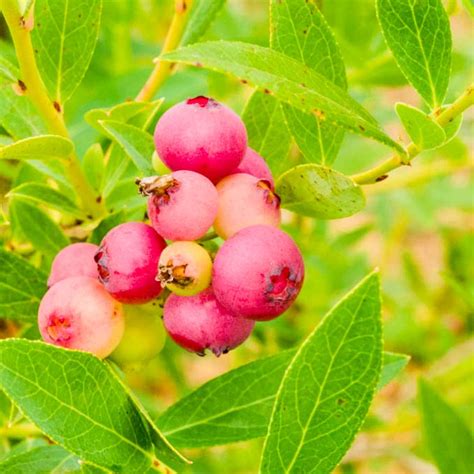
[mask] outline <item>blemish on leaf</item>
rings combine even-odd
[[[365,132],[366,130],[364,126],[363,128],[363,126],[359,124],[358,127],[362,132]]]
[[[270,95],[272,93],[269,89],[265,88],[264,91],[265,94],[269,94]]]
[[[376,178],[376,182],[380,182],[383,181],[389,177],[389,175],[385,174],[386,175],[382,175]]]
[[[55,101],[54,100],[53,105],[55,109],[58,113],[61,113],[61,104],[60,106],[59,102]]]
[[[27,88],[25,83],[23,81],[19,79],[17,83],[19,88],[23,93],[26,92]]]

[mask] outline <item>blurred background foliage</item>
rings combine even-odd
[[[474,429],[474,359],[472,333],[474,321],[474,221],[472,215],[474,196],[472,183],[473,113],[466,114],[460,134],[447,145],[417,157],[412,166],[398,169],[385,182],[365,187],[369,204],[361,214],[336,221],[321,221],[285,214],[286,229],[294,236],[304,252],[307,276],[301,296],[285,317],[258,327],[249,342],[220,359],[187,354],[168,340],[162,352],[149,363],[125,368],[127,380],[153,413],[157,413],[205,381],[249,361],[296,345],[314,328],[333,303],[374,267],[381,268],[384,296],[385,349],[411,355],[408,369],[377,396],[366,425],[338,471],[342,473],[425,473],[436,472],[421,441],[420,418],[416,402],[416,378],[423,373]],[[89,109],[110,106],[134,97],[148,76],[171,18],[173,6],[169,0],[105,0],[98,46],[88,73],[68,105],[66,119],[79,154],[83,156],[90,145],[103,138],[83,119]],[[384,42],[375,17],[374,0],[321,0],[317,1],[333,30],[346,62],[350,93],[375,115],[392,137],[406,140],[393,108],[398,100],[422,108],[419,98],[405,82]],[[184,98],[206,94],[226,103],[240,114],[252,90],[233,79],[201,69],[179,67],[156,95],[166,99],[160,113]],[[228,0],[202,39],[225,39],[268,45],[268,2],[264,0]],[[444,3],[450,15],[454,46],[453,70],[447,102],[458,96],[473,78],[473,21],[462,1],[448,0]],[[259,462],[262,440],[189,452],[195,463],[188,471],[195,473],[227,473],[252,473]],[[388,152],[382,145],[347,133],[334,167],[347,174],[361,171],[382,158]],[[43,176],[27,164],[6,163],[0,169],[0,195],[26,180],[44,180]],[[138,217],[133,185],[121,190],[114,210],[122,209],[130,220]],[[29,256],[30,249],[18,235],[12,236],[0,222],[0,239]],[[0,46],[6,55],[14,56],[5,26],[0,20]],[[10,323],[3,323],[3,334],[14,334],[18,329]],[[0,142],[8,142],[7,134],[0,129]],[[46,269],[50,262],[35,261]]]

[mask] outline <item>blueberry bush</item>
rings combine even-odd
[[[314,473],[418,473],[467,474],[474,472],[473,362],[474,301],[472,155],[472,33],[474,9],[470,0],[0,0],[0,473]]]

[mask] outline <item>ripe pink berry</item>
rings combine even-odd
[[[247,146],[247,135],[245,127],[240,117],[227,107],[210,98],[200,96],[195,98],[187,100],[176,105],[163,114],[157,124],[154,135],[157,153],[166,165],[173,170],[191,170],[207,176],[211,181],[216,182],[234,170],[242,160]]]
[[[242,173],[246,173],[267,181],[271,184],[272,189],[274,189],[274,182],[272,174],[270,169],[264,158],[251,148],[247,146],[247,149],[243,159],[240,164],[231,174]]]
[[[168,298],[164,307],[164,324],[166,329],[175,342],[187,350],[203,356],[206,349],[210,349],[216,356],[225,353],[241,344],[250,334],[254,326],[254,322],[231,314],[218,303],[211,288],[209,288],[197,295],[189,297],[184,297],[172,294]]]
[[[208,252],[201,246],[195,242],[185,241],[179,241],[171,244],[161,253],[159,264],[158,278],[162,285],[167,287],[170,291],[182,296],[192,296],[206,289],[211,284],[212,261]]]
[[[159,257],[166,244],[162,237],[149,225],[137,222],[128,222],[120,225],[108,232],[102,241],[101,245],[95,256],[99,273],[99,278],[109,293],[120,302],[138,304],[147,302],[155,298],[160,294],[162,287],[156,279]]]
[[[148,212],[153,228],[166,239],[173,240],[195,240],[203,236],[211,226],[216,216],[218,203],[217,191],[215,187],[206,177],[191,171],[176,171],[171,174],[158,177],[143,178],[139,183],[140,191],[145,195],[150,196],[148,200]]]
[[[304,264],[300,251],[292,239],[285,232],[270,226],[258,225],[243,229],[223,244],[216,256],[213,268],[213,287],[217,300],[226,308],[236,314],[255,320],[270,320],[283,313],[295,300],[302,286],[304,275]]]
[[[56,256],[53,261],[47,284],[49,288],[59,281],[74,276],[89,276],[93,278],[98,278],[97,266],[94,260],[94,256],[98,249],[98,246],[90,243],[74,243],[62,249]]]
[[[91,352],[97,356],[103,358],[109,355],[119,343],[124,330],[124,322],[122,305],[111,297],[97,279],[84,276],[77,276],[62,280],[49,289],[41,301],[38,316],[38,323],[40,332],[44,341],[59,346]]]
[[[240,173],[228,176],[218,183],[217,187],[218,195],[218,210],[214,225],[214,229],[221,238],[227,239],[242,229],[253,225],[264,224],[279,227],[281,218],[279,197],[273,191],[269,182],[244,173]]]

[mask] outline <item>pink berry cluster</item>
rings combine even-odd
[[[280,229],[280,201],[275,191],[271,172],[263,158],[247,146],[247,132],[239,116],[225,106],[212,99],[200,96],[180,103],[165,112],[157,124],[154,136],[158,156],[172,172],[138,180],[139,190],[146,197],[150,224],[135,222],[121,224],[107,233],[99,246],[83,243],[73,244],[61,251],[54,260],[48,284],[50,288],[41,302],[39,313],[39,326],[43,339],[54,344],[90,351],[101,357],[108,356],[117,345],[124,330],[122,304],[139,305],[167,295],[163,315],[165,328],[174,341],[188,350],[200,354],[209,349],[218,356],[241,344],[252,332],[255,322],[274,319],[290,307],[300,291],[304,276],[304,264],[299,249],[290,237]],[[207,238],[211,227],[224,242],[212,257],[200,240]]]

